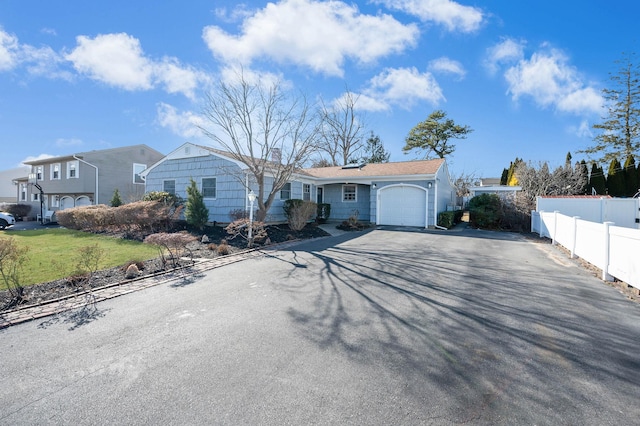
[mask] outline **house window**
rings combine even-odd
[[[291,183],[286,183],[282,188],[280,192],[280,199],[287,200],[291,198]]]
[[[310,201],[311,197],[311,185],[309,184],[303,184],[303,200],[308,201]]]
[[[78,168],[79,162],[77,161],[69,161],[67,164],[67,179],[74,178],[78,178]]]
[[[27,184],[20,184],[20,200],[22,201],[26,201],[27,199]]]
[[[36,166],[35,171],[36,176],[36,180],[40,181],[43,180],[43,166]]]
[[[168,193],[171,194],[175,195],[175,180],[166,180],[164,181],[163,182],[163,191]]]
[[[60,179],[60,164],[58,163],[56,164],[52,164],[51,167],[50,172],[50,176],[51,180],[56,180]]]
[[[60,199],[59,195],[51,195],[50,198],[50,206],[52,207],[56,207],[56,208],[60,206]]]
[[[37,192],[35,192],[31,194],[31,201],[39,201],[39,193]]]
[[[133,183],[136,184],[144,184],[145,182],[140,174],[148,167],[144,164],[133,163]]]
[[[342,190],[343,188],[343,202],[353,202],[357,201],[357,189],[356,185],[343,185]]]
[[[216,178],[202,178],[202,194],[204,198],[216,198]]]

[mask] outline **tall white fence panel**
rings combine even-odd
[[[577,216],[584,220],[601,223],[610,221],[616,223],[617,226],[640,229],[640,199],[628,198],[607,198],[603,197],[597,198],[545,197],[537,197],[536,204],[536,210],[549,212],[558,211],[562,214],[568,216]]]
[[[554,244],[559,244],[571,251],[571,257],[577,256],[594,265],[602,270],[602,279],[609,280],[616,278],[640,290],[640,230],[616,226],[612,222],[598,223],[576,217],[572,217],[556,212],[539,211],[532,215],[532,229],[542,237],[550,237]]]
[[[615,226],[611,226],[609,234],[610,238],[610,250],[608,272],[617,278],[637,288],[640,288],[640,262],[638,259],[640,256],[640,230],[631,230]]]

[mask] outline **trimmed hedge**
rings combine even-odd
[[[469,202],[469,217],[471,225],[478,228],[491,229],[499,229],[503,216],[503,212],[502,203],[498,195],[494,194],[482,194],[473,198]]]
[[[447,211],[439,213],[438,218],[438,226],[444,227],[448,229],[452,228],[452,227],[461,222],[463,214],[463,210],[458,210],[454,211]]]

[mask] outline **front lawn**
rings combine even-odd
[[[130,261],[144,261],[158,256],[157,247],[134,241],[60,228],[55,229],[20,231],[7,231],[0,238],[13,237],[19,246],[28,247],[27,260],[24,265],[21,276],[21,282],[23,286],[44,282],[52,281],[72,275],[77,270],[76,266],[82,249],[89,246],[97,245],[103,252],[97,269],[104,269],[122,265]],[[5,283],[0,280],[0,290],[6,289]]]

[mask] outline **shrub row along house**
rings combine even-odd
[[[186,143],[165,156],[145,145],[138,145],[76,154],[27,162],[31,169],[30,176],[14,180],[18,188],[17,203],[32,205],[32,216],[39,215],[42,207],[43,219],[55,220],[55,212],[69,207],[97,204],[108,204],[117,188],[124,202],[139,200],[145,192],[165,191],[186,199],[186,189],[193,178],[204,198],[211,222],[226,223],[231,221],[231,212],[249,210],[248,193],[252,191],[259,193],[257,184],[245,164],[224,151],[190,143]],[[451,183],[446,163],[443,159],[352,165],[340,167],[311,168],[296,170],[290,179],[278,193],[267,214],[266,221],[271,222],[286,221],[283,206],[287,199],[300,199],[331,204],[330,220],[340,221],[355,217],[360,221],[384,225],[427,227],[436,226],[438,213],[444,211],[455,202],[455,191]],[[273,186],[273,176],[265,176],[265,186],[269,189]]]
[[[436,225],[437,213],[445,210],[455,202],[455,191],[451,183],[446,163],[443,159],[301,169],[294,172],[290,179],[280,191],[267,214],[267,222],[285,221],[283,206],[286,199],[302,199],[331,205],[330,220],[343,220],[356,216],[358,220],[383,225],[393,225],[427,227]],[[209,212],[209,222],[230,222],[230,212],[249,209],[248,197],[249,191],[259,192],[255,180],[244,163],[235,159],[228,153],[209,147],[186,143],[141,173],[146,182],[146,191],[164,191],[186,198],[186,189],[192,179],[197,183]],[[273,185],[273,178],[266,175],[265,186],[269,188]]]

